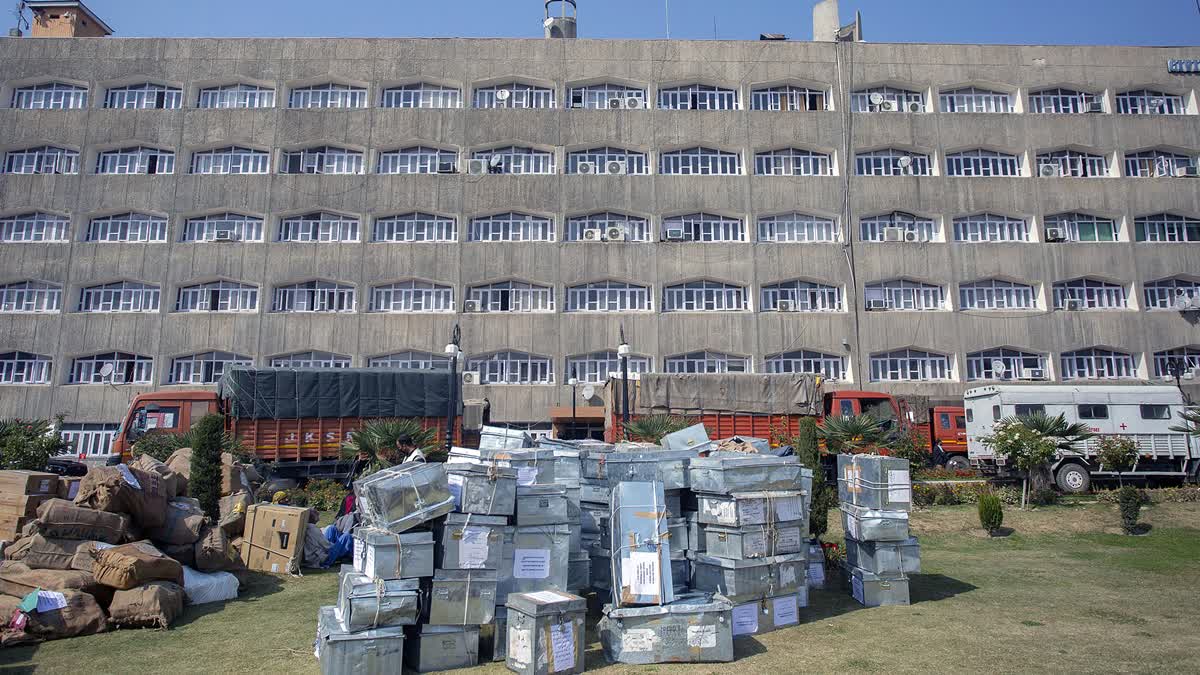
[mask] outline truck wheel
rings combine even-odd
[[[1058,471],[1056,477],[1056,482],[1058,486],[1063,492],[1070,493],[1084,493],[1089,490],[1091,481],[1089,473],[1086,468],[1078,464],[1073,463],[1069,463],[1062,466]]]
[[[970,470],[970,463],[966,456],[958,455],[954,455],[948,459],[945,465],[947,470],[958,471]]]

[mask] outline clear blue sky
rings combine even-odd
[[[306,0],[84,0],[87,5],[116,29],[118,36],[227,36],[432,37],[436,36],[541,37],[542,0],[357,0],[353,2]],[[842,22],[848,23],[855,9],[863,11],[866,38],[875,42],[916,42],[1080,44],[1200,45],[1200,14],[1195,0],[842,0]],[[816,0],[670,0],[671,38],[712,39],[715,33],[722,39],[756,39],[760,32],[783,32],[796,39],[811,38],[811,7]],[[664,0],[579,0],[581,37],[608,38],[660,38],[665,37]]]

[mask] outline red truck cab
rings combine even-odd
[[[220,401],[216,393],[207,391],[167,391],[139,394],[133,399],[113,443],[112,452],[121,456],[123,460],[129,459],[132,446],[143,435],[153,433],[183,433],[204,415],[220,412]]]
[[[967,470],[971,467],[967,454],[965,409],[960,406],[936,406],[930,409],[929,425],[931,431],[930,436],[932,444],[931,449],[940,446],[946,457],[944,461],[947,469],[956,470]]]

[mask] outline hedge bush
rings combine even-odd
[[[1132,486],[1124,486],[1118,490],[1118,501],[1123,531],[1127,534],[1136,534],[1141,505],[1141,500],[1137,490]]]
[[[1003,508],[999,497],[991,492],[980,495],[978,503],[978,513],[981,527],[990,534],[994,534],[1001,528],[1003,521]]]
[[[980,482],[964,483],[918,484],[913,485],[913,504],[919,507],[977,504],[981,495],[994,492],[1002,503],[1010,505],[1020,504],[1020,489],[1010,486],[994,486]]]
[[[1181,487],[1159,488],[1138,490],[1142,504],[1163,503],[1191,503],[1200,502],[1200,487]],[[1119,503],[1119,496],[1120,490],[1097,490],[1094,494],[1099,501],[1105,503]]]

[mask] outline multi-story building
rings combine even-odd
[[[211,385],[228,365],[447,367],[442,353],[455,323],[461,325],[465,367],[482,378],[464,394],[490,400],[492,420],[543,424],[553,406],[570,406],[569,378],[598,383],[615,370],[619,328],[623,327],[637,372],[816,372],[840,386],[952,399],[979,383],[1010,379],[1073,383],[1150,381],[1200,366],[1200,113],[1194,48],[552,39],[22,39],[0,40],[0,140],[0,417],[64,414],[74,424],[113,424],[136,391]]]

